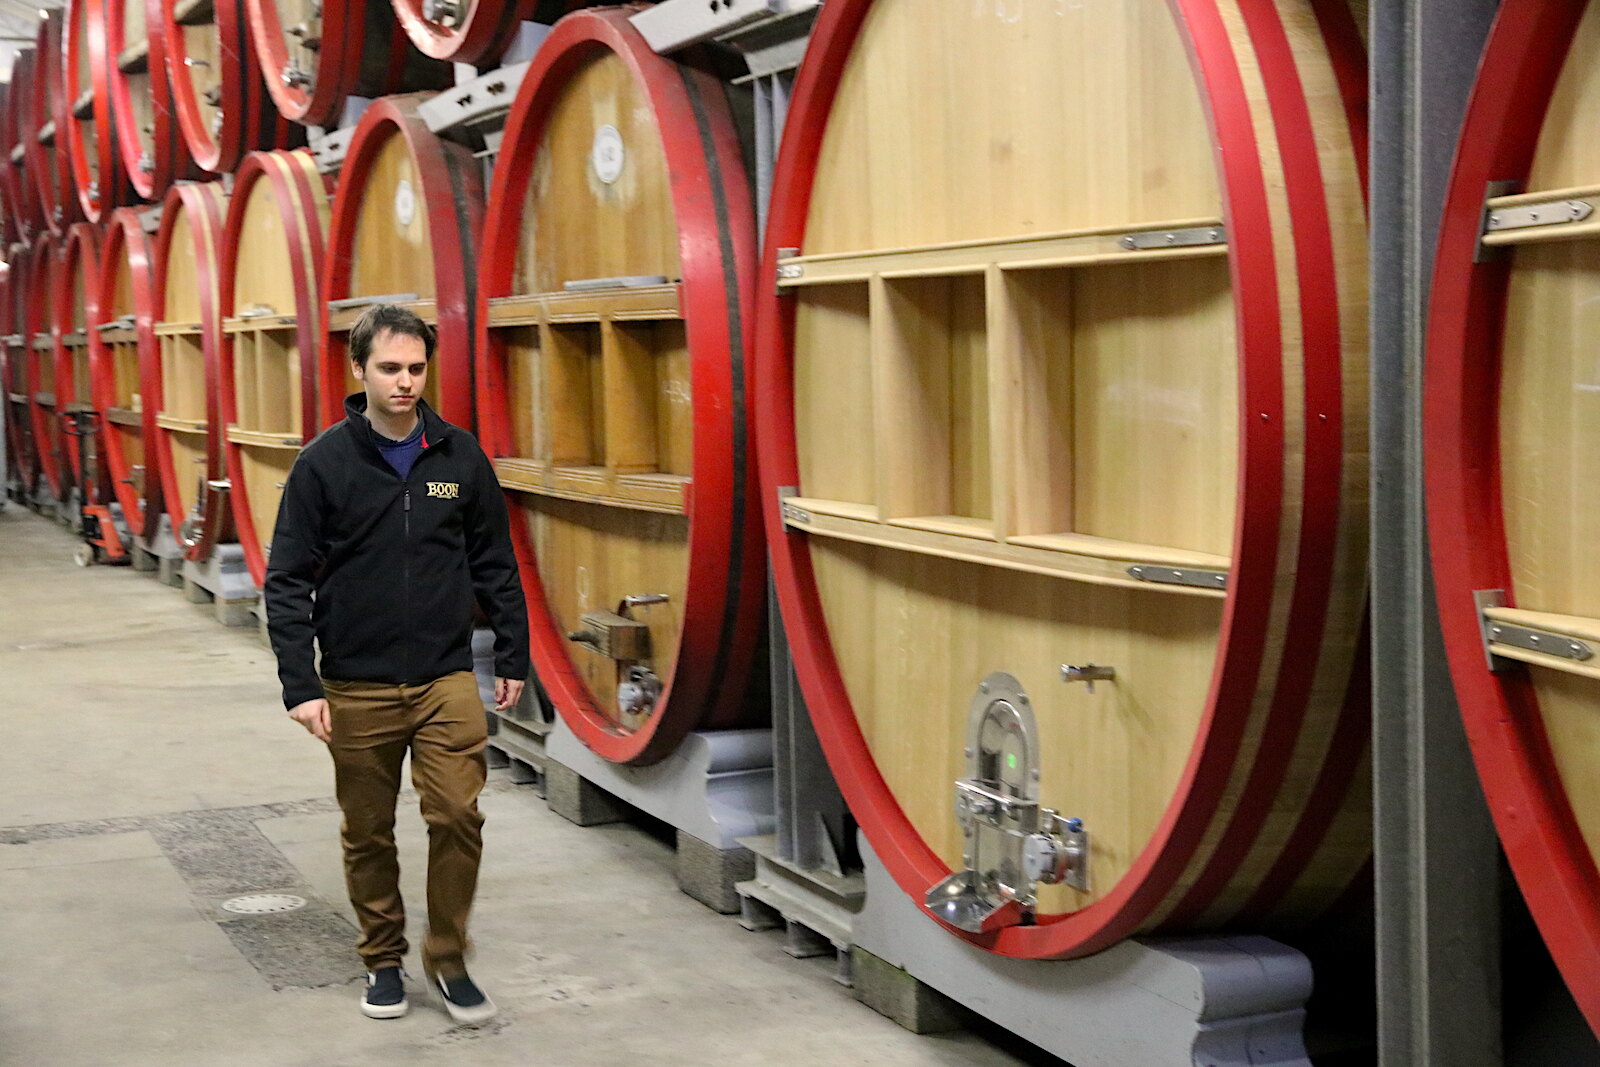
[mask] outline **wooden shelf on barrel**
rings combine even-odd
[[[343,301],[329,302],[329,332],[348,332],[370,306],[376,303],[388,303],[409,309],[430,325],[438,326],[437,302],[431,299],[425,300],[416,299],[414,294],[395,294],[390,296],[380,296],[352,298],[355,302]]]
[[[799,329],[812,331],[813,350],[833,353],[797,392],[802,417],[828,420],[832,426],[814,425],[810,484],[782,504],[786,526],[819,536],[1080,581],[1214,597],[1225,596],[1232,517],[1226,507],[1204,504],[1232,498],[1232,336],[1216,315],[1207,324],[1182,314],[1192,308],[1216,310],[1228,302],[1227,247],[1221,222],[1213,217],[985,241],[783,258],[776,283],[804,304]],[[1117,425],[1116,408],[1138,402],[1118,391],[1194,407],[1195,423],[1179,434]],[[1162,367],[1174,331],[1184,331],[1192,355],[1196,328],[1213,331],[1218,363],[1193,358]],[[1134,454],[1167,456],[1155,469],[1126,458]],[[1188,518],[1172,529],[1175,499],[1187,506]],[[1115,382],[1112,376],[1143,364],[1133,377]],[[1158,440],[1125,439],[1142,432]]]
[[[687,411],[674,413],[688,395],[688,356],[682,320],[681,287],[662,278],[573,282],[564,290],[494,298],[489,301],[489,327],[502,331],[512,372],[512,430],[520,455],[494,461],[503,488],[587,503],[671,514],[688,513],[691,479],[690,429]]]

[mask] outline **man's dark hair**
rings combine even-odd
[[[436,343],[434,331],[419,317],[408,309],[397,305],[380,303],[370,306],[351,328],[348,341],[348,351],[351,362],[364,368],[371,353],[373,341],[382,333],[415,337],[424,343],[426,359],[431,362]]]

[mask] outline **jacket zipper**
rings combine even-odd
[[[409,477],[403,485],[403,556],[404,612],[403,633],[412,634],[412,597],[410,559],[410,519],[411,503]]]

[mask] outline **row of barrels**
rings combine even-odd
[[[157,499],[193,558],[236,536],[259,582],[281,483],[298,447],[342,413],[352,383],[342,341],[365,301],[405,302],[439,329],[427,400],[482,439],[510,503],[540,682],[573,732],[608,760],[642,765],[669,756],[686,731],[760,721],[756,674],[769,560],[808,705],[849,803],[893,877],[951,931],[1012,957],[1082,956],[1142,930],[1280,926],[1320,914],[1358,886],[1368,861],[1367,711],[1359,656],[1365,588],[1364,224],[1359,160],[1362,45],[1347,7],[1149,1],[1017,21],[962,4],[934,16],[911,0],[833,0],[822,15],[797,81],[775,176],[764,262],[728,87],[700,67],[651,53],[621,8],[567,14],[539,47],[508,116],[487,192],[470,149],[428,131],[414,95],[379,99],[361,116],[331,197],[302,149],[249,155],[228,196],[217,183],[176,185],[149,240],[128,208],[113,212],[89,311],[89,360],[102,376],[108,478],[137,517],[131,457],[145,450],[144,522]],[[1080,852],[1018,870],[1022,848],[1068,825]],[[67,348],[69,311],[58,307],[53,352]],[[42,235],[31,250],[44,263],[57,239]]]
[[[303,146],[307,126],[338,127],[352,100],[449,87],[454,81],[452,62],[494,66],[530,18],[551,20],[581,0],[394,0],[393,10],[382,0],[67,0],[65,8],[42,8],[34,47],[18,53],[10,80],[0,91],[0,179],[6,246],[45,229],[61,238],[77,220],[100,224],[117,205],[160,200],[173,182],[235,172],[248,151]]]
[[[378,101],[362,118],[332,197],[302,151],[249,156],[228,200],[215,184],[171,190],[153,241],[126,209],[110,225],[37,238],[11,260],[11,401],[42,435],[67,424],[40,407],[75,394],[77,318],[40,293],[73,294],[73,247],[101,252],[86,343],[110,486],[135,490],[142,446],[146,511],[159,498],[194,551],[236,534],[259,574],[277,487],[299,444],[338,416],[349,381],[341,340],[364,299],[405,301],[440,327],[430,402],[481,437],[507,494],[530,607],[536,672],[560,714],[589,747],[620,764],[659,761],[688,729],[750,722],[765,570],[770,566],[805,701],[850,807],[895,882],[953,934],[1008,957],[1070,958],[1152,930],[1289,929],[1365,892],[1371,837],[1364,630],[1368,537],[1364,9],[1330,0],[1144,0],[1103,8],[829,0],[794,84],[759,253],[737,128],[718,81],[647,50],[621,10],[576,12],[556,22],[517,95],[486,193],[466,148],[428,133],[410,96]],[[1591,779],[1599,605],[1588,600],[1593,384],[1581,334],[1595,281],[1588,114],[1600,29],[1590,5],[1507,1],[1468,121],[1445,228],[1430,344],[1428,476],[1440,604],[1469,732],[1515,871],[1581,1007],[1600,1021],[1600,796]]]

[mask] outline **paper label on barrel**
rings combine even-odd
[[[622,138],[619,132],[614,126],[608,124],[601,127],[596,133],[591,153],[592,163],[597,176],[604,183],[609,185],[615,182],[620,175],[624,164],[625,152]]]
[[[415,217],[416,202],[412,186],[409,180],[402,179],[397,185],[394,200],[394,208],[396,219],[402,227],[409,226]]]

